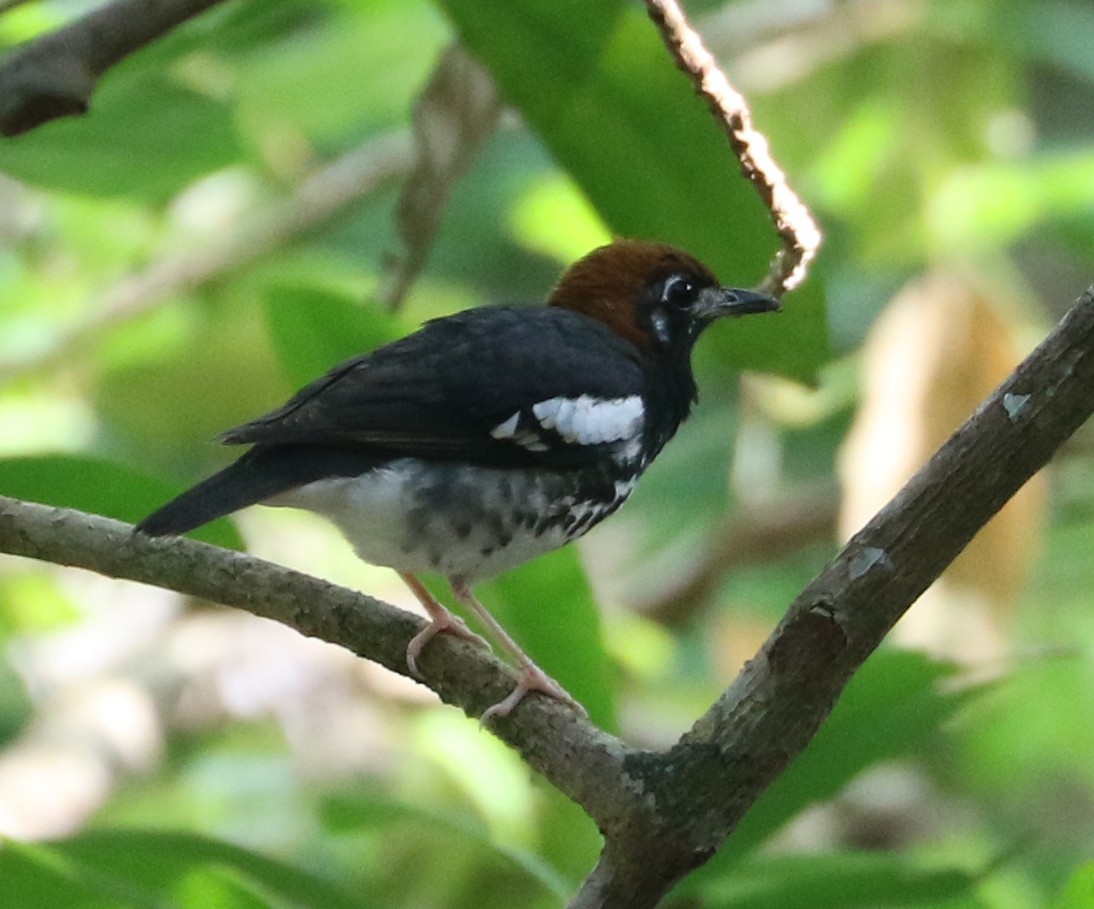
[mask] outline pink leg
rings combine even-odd
[[[416,678],[422,678],[417,666],[417,660],[426,644],[439,633],[448,633],[480,645],[489,651],[490,645],[482,637],[471,631],[463,621],[448,610],[435,598],[415,575],[407,572],[397,572],[427,612],[431,622],[409,642],[406,655],[409,672]]]
[[[517,686],[506,698],[488,708],[479,719],[483,725],[494,716],[507,716],[523,699],[528,692],[536,691],[567,704],[583,716],[588,716],[587,711],[556,681],[539,668],[519,645],[474,596],[467,582],[457,578],[450,579],[454,595],[464,605],[491,631],[500,645],[516,662],[520,672]]]

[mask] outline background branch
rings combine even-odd
[[[834,484],[824,483],[815,485],[801,485],[740,507],[723,517],[695,547],[697,551],[691,562],[669,576],[668,585],[659,587],[654,583],[645,583],[645,596],[634,607],[644,616],[670,627],[684,624],[709,604],[714,596],[736,570],[776,561],[817,540],[834,538],[839,507],[839,490]]]
[[[10,137],[29,131],[53,119],[83,114],[88,110],[91,95],[101,74],[127,56],[162,36],[176,26],[216,4],[221,0],[116,0],[63,27],[17,49],[0,62],[0,134]]]
[[[712,855],[760,795],[804,748],[832,709],[845,684],[897,620],[975,534],[1094,411],[1094,288],[1090,289],[1050,335],[883,510],[841,552],[799,596],[773,634],[715,705],[666,753],[633,750],[556,703],[537,698],[491,728],[548,779],[585,808],[606,837],[601,860],[572,905],[578,907],[653,907],[675,882]],[[149,583],[234,605],[344,647],[405,674],[405,645],[422,620],[367,597],[249,557],[188,540],[149,540],[132,534],[128,525],[72,511],[0,499],[0,550]],[[446,701],[476,715],[512,684],[503,665],[464,643],[447,637],[428,649],[422,665],[428,683]]]
[[[288,197],[266,204],[244,218],[234,231],[215,237],[209,244],[181,252],[167,252],[139,273],[128,275],[98,294],[88,306],[88,316],[62,332],[48,344],[6,361],[0,361],[0,382],[6,382],[59,364],[105,331],[136,319],[178,294],[193,291],[225,277],[286,246],[335,217],[385,183],[408,172],[412,162],[412,143],[408,131],[398,130],[374,138],[307,175]]]

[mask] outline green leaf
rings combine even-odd
[[[224,465],[234,454],[211,441],[217,433],[277,406],[292,390],[283,380],[282,371],[268,341],[261,309],[253,305],[235,282],[215,292],[209,306],[194,298],[181,306],[186,316],[170,343],[162,346],[155,359],[138,360],[132,355],[142,347],[154,350],[155,340],[144,331],[145,325],[127,325],[125,345],[129,353],[114,357],[104,357],[98,381],[91,391],[92,402],[107,439],[116,440],[120,450],[142,452],[141,459],[190,482]]]
[[[756,803],[715,861],[719,863],[733,862],[761,843],[806,807],[835,796],[864,769],[881,761],[907,755],[925,746],[949,717],[972,696],[971,692],[944,692],[939,685],[955,671],[950,664],[935,662],[921,654],[893,649],[880,651],[869,659],[849,684],[834,712],[808,747]]]
[[[1094,862],[1090,862],[1079,867],[1068,882],[1059,900],[1053,904],[1054,909],[1089,909],[1094,906]]]
[[[484,851],[498,856],[525,872],[529,880],[562,901],[570,894],[570,885],[558,872],[534,853],[491,837],[488,829],[482,824],[468,819],[467,814],[428,808],[376,792],[357,792],[352,795],[345,794],[329,797],[321,804],[321,817],[326,828],[334,835],[354,834],[371,830],[386,830],[399,824],[407,824],[462,844],[475,843]]]
[[[575,547],[567,547],[529,563],[489,584],[478,585],[476,591],[483,603],[539,665],[562,684],[588,711],[593,722],[608,730],[617,729],[615,694],[617,681],[614,665],[604,646],[599,612]]]
[[[0,661],[0,749],[4,749],[12,742],[34,715],[34,705],[29,696],[24,679],[5,661]],[[4,643],[3,608],[0,604],[0,643]]]
[[[143,518],[182,490],[142,473],[112,462],[84,455],[59,454],[0,459],[0,493],[22,499],[62,507],[73,508],[133,523]],[[243,542],[234,527],[228,521],[217,521],[195,532],[194,536],[207,542],[230,548],[243,549]]]
[[[293,286],[276,286],[265,292],[266,316],[275,350],[288,376],[295,385],[302,386],[317,378],[342,361],[371,350],[398,337],[402,332],[397,319],[373,306],[364,306],[345,295],[315,287]]]
[[[698,889],[686,884],[675,893],[695,892],[708,909],[800,909],[823,906],[827,909],[880,909],[884,907],[943,906],[973,906],[972,896],[978,880],[972,874],[957,869],[924,867],[922,862],[897,854],[835,853],[803,856],[754,857],[715,879],[707,879]]]
[[[122,892],[116,881],[93,879],[93,875],[47,846],[3,841],[0,845],[0,903],[21,909],[54,909],[63,905],[67,909],[165,909],[145,893]]]
[[[163,75],[128,66],[111,73],[95,96],[91,112],[85,118],[56,120],[29,133],[0,143],[0,170],[18,179],[50,189],[89,194],[138,198],[154,202],[163,201],[200,176],[232,164],[242,153],[229,106],[168,81]]]
[[[46,845],[4,844],[0,851],[0,904],[25,909],[81,909],[145,909],[348,909],[366,909],[371,904],[359,894],[347,894],[327,882],[293,866],[266,858],[237,846],[194,834],[135,830],[89,832],[66,841]]]
[[[240,119],[255,135],[286,129],[291,136],[298,131],[317,143],[330,146],[359,142],[362,133],[403,123],[419,89],[449,36],[434,6],[421,0],[371,0],[366,4],[332,4],[322,13],[316,10],[305,27],[299,27],[276,39],[256,44],[247,55],[236,59]]]
[[[267,892],[233,868],[213,866],[199,868],[179,878],[171,889],[171,897],[187,909],[291,909],[290,904]]]
[[[778,245],[763,205],[742,175],[723,133],[666,52],[654,27],[636,6],[616,1],[590,4],[582,0],[515,0],[501,5],[462,0],[442,0],[467,46],[490,68],[508,100],[518,106],[557,159],[581,187],[615,234],[674,242],[709,263],[727,284],[756,284]],[[781,318],[757,320],[739,334],[726,332],[724,347],[735,364],[810,380],[828,357],[822,304],[816,294],[807,298],[791,297]]]

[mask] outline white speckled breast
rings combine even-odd
[[[637,480],[637,472],[624,480],[616,476],[559,471],[503,469],[401,458],[359,477],[323,479],[268,500],[263,504],[301,508],[321,514],[336,524],[365,562],[411,572],[437,572],[471,581],[498,574],[574,540],[617,509],[630,494]]]

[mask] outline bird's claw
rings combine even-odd
[[[491,719],[497,716],[503,717],[508,716],[529,692],[538,692],[561,702],[572,708],[583,718],[588,718],[588,711],[555,680],[532,662],[522,668],[516,687],[501,701],[488,708],[480,717],[480,725],[484,725]]]
[[[488,651],[492,650],[490,644],[482,637],[471,630],[461,618],[445,610],[443,615],[434,616],[427,626],[412,638],[407,647],[406,654],[407,667],[411,675],[420,681],[423,677],[417,666],[417,661],[426,645],[438,634],[445,633],[468,641]]]

